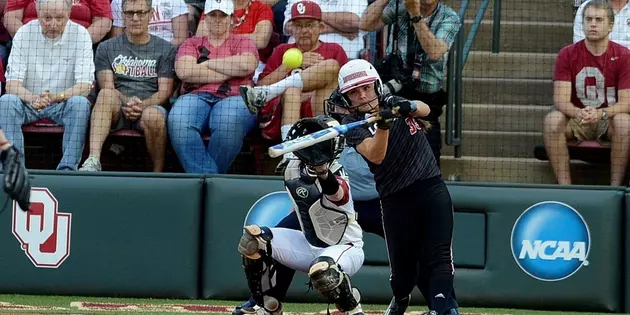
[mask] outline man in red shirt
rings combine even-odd
[[[327,43],[319,41],[319,35],[323,27],[321,9],[317,3],[310,1],[301,1],[294,4],[291,9],[291,20],[296,40],[294,44],[284,44],[275,48],[259,78],[258,87],[241,86],[240,93],[251,112],[256,113],[260,111],[259,122],[263,137],[273,140],[285,139],[291,126],[301,118],[323,114],[324,102],[337,86],[337,76],[340,68],[349,60],[342,47],[335,43]],[[294,69],[288,68],[282,61],[284,53],[291,48],[297,48],[303,53],[303,60],[301,65]],[[285,154],[276,171],[281,173],[288,162],[296,157],[291,153]]]
[[[624,178],[630,151],[630,52],[627,48],[609,40],[608,35],[612,30],[614,22],[614,12],[606,0],[592,0],[586,6],[583,13],[585,39],[565,47],[558,54],[554,74],[554,102],[556,110],[546,116],[544,122],[544,139],[550,162],[559,184],[571,184],[567,140],[612,140],[611,159],[611,185],[621,185]]]

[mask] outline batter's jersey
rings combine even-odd
[[[316,247],[326,247],[339,244],[351,244],[359,247],[363,247],[362,230],[357,221],[349,187],[348,180],[339,164],[335,165],[339,170],[336,177],[345,194],[341,201],[331,201],[323,194],[319,181],[306,175],[300,170],[300,160],[291,160],[285,171],[285,187],[292,199],[302,231],[310,244]]]
[[[597,108],[603,108],[614,105],[617,101],[618,91],[630,88],[630,51],[625,47],[609,40],[608,49],[600,56],[595,56],[586,48],[585,41],[583,40],[564,47],[557,56],[553,77],[554,81],[566,81],[571,82],[572,89],[571,94],[571,103],[577,107],[582,108],[589,106]]]
[[[381,198],[408,186],[418,180],[426,179],[441,175],[440,171],[425,135],[422,124],[412,118],[396,118],[390,128],[386,155],[380,165],[372,163],[364,157],[374,175],[377,190]],[[373,137],[376,132],[376,123],[352,129],[346,135],[346,143],[355,148],[367,138]],[[367,114],[351,114],[344,117],[343,125],[366,118]]]

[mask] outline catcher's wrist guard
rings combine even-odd
[[[332,195],[336,194],[338,190],[340,185],[332,171],[328,170],[328,174],[326,179],[319,178],[319,181],[322,188],[322,193],[329,196]]]

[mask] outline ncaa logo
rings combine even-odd
[[[58,268],[66,259],[69,255],[70,251],[71,221],[72,215],[69,213],[63,213],[58,211],[58,202],[51,192],[46,188],[37,188],[33,187],[31,191],[31,196],[30,198],[31,206],[29,211],[24,211],[18,206],[17,202],[13,201],[13,211],[12,228],[13,234],[20,243],[22,249],[31,262],[37,267],[42,268]]]
[[[568,278],[578,271],[583,266],[588,266],[589,263],[587,259],[590,249],[591,242],[589,229],[583,217],[572,207],[564,203],[552,201],[547,201],[533,205],[522,213],[513,226],[511,237],[511,248],[514,259],[522,270],[533,278],[543,281],[558,281]]]

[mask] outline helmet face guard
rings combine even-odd
[[[344,139],[341,137],[336,137],[296,151],[294,153],[301,161],[308,165],[312,166],[325,164],[333,162],[344,149]],[[313,133],[339,124],[338,122],[330,117],[324,116],[319,116],[314,118],[306,118],[302,119],[293,125],[293,127],[289,130],[288,137],[289,140]]]

